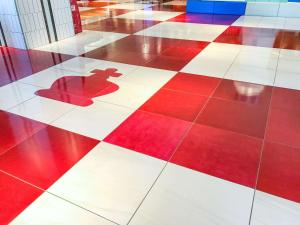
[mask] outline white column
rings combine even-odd
[[[2,46],[5,38],[7,46],[26,49],[30,49],[38,47],[73,36],[74,36],[74,29],[72,15],[69,0],[0,0],[0,21],[4,35],[1,35],[1,29],[0,32],[0,39]]]
[[[0,20],[5,38],[7,45],[13,47],[27,49],[26,45],[18,14],[15,2],[12,0],[8,1],[4,0],[0,0]]]

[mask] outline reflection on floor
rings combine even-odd
[[[137,2],[96,0],[98,1],[79,1],[85,31],[75,37],[28,51],[0,46],[0,224],[37,225],[55,224],[64,225],[74,224],[79,225],[173,225],[177,224],[200,225],[299,225],[300,215],[300,18],[285,18],[195,14],[185,13],[185,1],[141,1]]]

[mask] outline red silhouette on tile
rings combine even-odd
[[[44,97],[80,106],[88,106],[94,103],[93,102],[92,98],[113,93],[119,89],[118,85],[108,80],[109,77],[118,77],[122,75],[121,73],[117,73],[117,69],[110,68],[105,70],[98,70],[98,69],[91,71],[92,75],[88,76],[67,76],[57,79],[52,85],[49,89],[38,90],[35,94]]]

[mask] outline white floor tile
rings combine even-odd
[[[141,35],[159,37],[171,38],[180,39],[190,40],[207,41],[211,42],[217,38],[221,33],[225,31],[228,26],[220,25],[197,24],[193,23],[168,22],[163,22],[156,25],[136,33],[137,35]]]
[[[202,50],[201,54],[203,53],[212,54],[210,55],[215,54],[217,55],[221,53],[226,53],[231,54],[235,56],[240,52],[243,46],[242,45],[228,44],[212,42],[203,50]]]
[[[90,152],[52,186],[48,191],[75,203],[102,216],[120,224],[127,224],[127,223],[145,196],[164,166],[164,161],[160,160],[122,148],[102,142]]]
[[[283,29],[285,24],[285,18],[281,17],[262,17],[262,20],[260,21],[256,27],[266,28],[277,29]]]
[[[101,60],[100,60],[83,57],[75,57],[75,58],[68,60],[53,67],[54,68],[61,69],[69,71],[72,71],[80,73],[88,73],[93,70],[97,68],[102,64],[105,62]]]
[[[80,208],[59,198],[45,192],[9,224],[12,225],[67,225],[74,224],[81,225],[114,225],[114,223],[108,221],[101,217]]]
[[[65,39],[61,41],[57,42],[38,48],[36,49],[39,50],[53,52],[65,54],[73,55],[77,56],[93,50],[120,39],[125,37],[128,35],[126,34],[114,33],[110,32],[90,31],[85,30],[81,33],[73,37]]]
[[[300,73],[294,73],[281,71],[277,71],[276,76],[275,82],[275,86],[280,87],[282,87],[287,88],[300,90]]]
[[[296,50],[282,49],[280,51],[280,57],[289,57],[296,60],[299,59],[300,61],[300,51]]]
[[[50,99],[37,96],[8,110],[7,111],[23,116],[29,118],[45,123],[49,124],[49,123],[58,118],[67,112],[71,110],[74,106],[70,104]]]
[[[277,49],[260,47],[250,46],[242,46],[241,51],[235,60],[235,63],[240,65],[251,66],[266,69],[271,69],[276,70],[278,62],[280,49]]]
[[[144,9],[146,10],[139,10],[116,16],[116,18],[120,18],[138,20],[150,20],[161,21],[165,21],[172,18],[182,14],[182,12],[171,12],[159,11],[155,11]]]
[[[131,3],[120,3],[122,4],[117,4],[103,7],[103,8],[116,9],[121,9],[136,10],[148,8],[152,6],[151,4],[147,4]]]
[[[92,105],[85,107],[77,107],[57,120],[51,124],[55,126],[67,130],[90,137],[95,139],[102,140],[117,127],[129,116],[134,112],[134,110],[127,108],[106,103],[97,101],[98,102],[94,101]]]
[[[278,71],[281,71],[293,73],[299,73],[300,75],[300,57],[296,55],[297,56],[288,55],[290,56],[281,55],[279,58],[278,67]]]
[[[128,75],[123,76],[118,79],[120,81],[136,84],[146,86],[144,87],[149,87],[156,88],[157,90],[166,84],[169,80],[175,76],[177,72],[159,69],[143,67],[139,67],[131,73],[128,73]]]
[[[108,95],[106,95],[94,98],[93,100],[97,101],[101,101],[105,102],[122,106],[128,107],[132,109],[137,109],[143,104],[154,94],[158,91],[158,89],[136,84],[110,79],[113,82],[119,86],[119,90],[115,92]]]
[[[290,201],[279,197],[262,192],[256,191],[251,221],[250,225],[299,225],[300,217],[300,204],[295,202]]]
[[[251,27],[255,27],[259,24],[262,19],[262,17],[260,16],[242,16],[236,20],[232,25],[233,26],[238,26]]]
[[[181,71],[184,72],[189,73],[209,76],[223,78],[234,61],[239,51],[239,48],[235,49],[235,45],[231,46],[224,45],[223,48],[221,44],[218,49],[214,47],[206,49],[198,54],[195,58],[188,63]]]
[[[251,66],[242,65],[237,63],[234,63],[226,74],[224,78],[234,80],[248,82],[258,84],[269,85],[273,85],[274,83],[275,75],[275,71],[277,70],[271,69],[262,68]]]
[[[62,77],[69,76],[83,76],[88,74],[84,74],[76,72],[64,70],[57,69],[56,67],[52,67],[48,69],[47,69],[27,77],[20,80],[18,81],[25,84],[29,84],[44,88],[50,88],[53,83],[58,79]],[[37,88],[40,89],[42,88]]]
[[[35,86],[24,84],[18,81],[7,85],[0,87],[0,109],[5,110],[17,105],[31,98],[35,97],[35,93],[39,88]]]
[[[126,76],[130,74],[134,71],[141,67],[139,66],[126,64],[122,63],[114,62],[110,61],[98,60],[98,62],[102,62],[94,69],[100,69],[104,70],[110,68],[117,69],[118,71],[116,72],[121,73],[122,73],[122,76],[118,78],[115,78],[119,80],[122,79],[120,78]]]
[[[82,57],[76,57],[72,59],[57,65],[54,67],[56,68],[64,70],[77,72],[83,74],[81,75],[85,75],[91,72],[92,70],[97,69],[102,69],[104,70],[109,68],[113,68],[118,69],[118,72],[123,74],[126,75],[140,67],[138,66],[132,65],[114,62],[101,60]]]
[[[249,223],[252,200],[254,192],[252,189],[239,185],[182,167],[170,163],[166,168],[149,194],[137,212],[130,224],[131,225],[171,225],[180,224],[197,225],[201,224],[210,225],[220,224],[225,225],[246,225]]]
[[[243,54],[256,54],[256,56],[269,56],[274,55],[279,56],[281,50],[280,49],[272,48],[262,47],[254,46],[250,46],[242,45],[240,53]],[[249,59],[249,61],[251,60],[253,59]]]
[[[284,24],[284,29],[293,30],[298,30],[299,32],[300,28],[300,18],[286,18],[285,25]]]

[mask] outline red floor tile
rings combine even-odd
[[[104,49],[106,49],[110,51],[110,52],[119,53],[123,53],[125,56],[128,52],[148,54],[153,54],[158,55],[170,47],[178,45],[180,42],[180,40],[174,39],[164,38],[154,37],[150,37],[134,35],[130,35],[117,41],[113,43],[85,54],[87,57],[94,52],[100,52]]]
[[[269,104],[270,102],[271,97],[272,93],[272,87],[244,82],[229,80],[223,79],[214,94],[213,97],[227,100],[231,100],[243,102],[252,104],[263,105]]]
[[[281,143],[290,146],[300,148],[300,141],[299,137],[300,129],[300,116],[299,118],[300,110],[300,91],[282,88],[274,88],[271,105],[269,123],[268,123],[266,139],[272,142]]]
[[[127,52],[124,50],[119,51],[115,50],[112,51],[109,49],[102,48],[97,51],[95,50],[91,52],[89,52],[83,55],[89,58],[99,59],[109,61],[117,62],[134,65],[142,66],[146,66],[148,62],[152,61],[153,60],[158,56],[154,54],[149,54],[133,52]]]
[[[102,1],[104,2],[82,2],[78,3],[78,6],[81,7],[103,7],[116,4],[116,3],[111,2],[107,1]]]
[[[54,127],[48,126],[28,138],[24,141],[8,151],[0,157],[0,169],[20,178],[41,188],[46,189],[90,151],[100,141],[89,138]]]
[[[197,124],[195,124],[192,128],[183,142],[175,153],[171,160],[173,163],[201,172],[243,185],[253,188],[255,187],[257,173],[262,143],[262,141],[258,139],[246,136],[223,130]]]
[[[230,25],[236,21],[240,16],[236,15],[227,15],[209,14],[189,13],[185,13],[183,14],[182,14],[169,20],[169,21],[176,22],[193,23],[210,24],[229,25]]]
[[[187,41],[181,40],[178,44],[178,46],[174,45],[171,46],[162,51],[155,59],[147,63],[147,66],[161,69],[177,71],[181,70],[181,69],[197,55],[209,44],[206,42]]]
[[[262,191],[293,201],[300,203],[300,149],[296,148],[288,147],[283,145],[272,143],[267,142],[264,147],[260,169],[257,188]]]
[[[280,30],[263,28],[245,27],[237,27],[231,26],[225,30],[215,41],[216,42],[234,44],[247,45],[265,47],[276,47],[275,43],[277,38],[278,38],[278,34]]]
[[[5,225],[9,224],[12,220],[26,208],[37,198],[44,192],[36,188],[5,174],[0,171],[0,197],[1,195],[0,202],[0,224]]]
[[[173,118],[150,113],[139,111],[137,111],[133,114],[115,130],[107,137],[104,140],[104,141],[129,149],[158,158],[164,160],[168,160],[171,156],[187,129],[190,127],[191,123],[189,122]]]
[[[19,116],[11,113],[2,111],[0,109],[0,156],[13,147],[24,140],[40,130],[46,127],[46,125],[36,121]]]
[[[38,72],[60,63],[69,59],[73,58],[74,56],[60,54],[56,53],[46,52],[35,50],[25,50],[13,48],[4,47],[0,47],[0,61],[5,62],[0,64],[0,72],[1,76],[0,81],[0,86],[7,84]],[[8,78],[4,76],[9,76]]]
[[[141,105],[140,110],[156,113],[188,121],[194,121],[196,117],[204,105],[208,98],[202,96],[193,94],[164,89],[161,89],[153,96],[142,106]]]
[[[165,5],[159,4],[161,5],[156,5],[150,8],[154,11],[164,11],[179,12],[185,12],[186,10],[186,5]]]
[[[268,110],[268,105],[256,104],[252,104],[235,101],[231,101],[211,98],[208,102],[203,111],[197,119],[197,123],[203,124],[223,129],[240,133],[260,138],[263,138],[264,136],[266,125]]]
[[[165,38],[140,36],[136,35],[131,35],[115,42],[82,55],[91,58],[99,59],[143,66],[147,66],[157,68],[176,71],[180,70],[193,58],[205,48],[209,44],[206,42],[202,42]],[[182,55],[182,57],[178,57],[178,55]]]
[[[90,30],[99,31],[112,32],[123,33],[132,34],[157,24],[159,23],[159,21],[143,20],[136,20],[117,18],[109,18],[107,19],[101,20],[96,22],[87,24],[82,27],[86,30]]]
[[[179,72],[162,88],[180,91],[207,96],[211,95],[218,85],[221,79],[209,77],[184,73]]]
[[[267,130],[266,139],[273,142],[284,144],[286,145],[295,147],[300,148],[300,138],[299,140],[300,134],[300,112],[289,111],[285,109],[272,107],[270,110],[270,116],[268,125]]]
[[[169,56],[159,55],[152,60],[145,64],[145,66],[154,68],[168,70],[175,71],[179,71],[193,58],[189,59],[185,59],[176,57]]]
[[[271,107],[276,108],[280,108],[289,111],[295,112],[299,112],[300,114],[300,92],[299,90],[295,90],[283,88],[274,87],[273,92],[272,98]]]
[[[124,14],[128,13],[134,10],[122,9],[108,9],[110,10],[105,9],[107,12],[107,17],[113,17]]]

